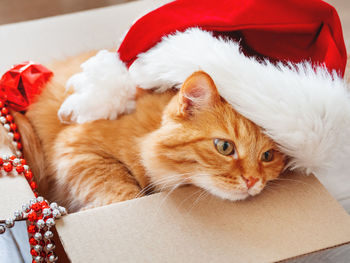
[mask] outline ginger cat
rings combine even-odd
[[[45,162],[45,171],[37,176],[41,193],[48,198],[54,200],[67,207],[71,212],[135,198],[148,189],[155,191],[174,188],[186,184],[193,184],[221,198],[232,200],[240,200],[260,193],[268,181],[277,178],[285,165],[284,155],[279,152],[275,143],[264,134],[259,127],[239,114],[225,101],[220,97],[210,76],[200,71],[190,75],[179,91],[169,91],[161,94],[145,92],[137,98],[136,109],[133,113],[121,116],[116,120],[100,120],[83,124],[61,124],[57,116],[57,112],[66,95],[64,84],[69,76],[78,71],[78,65],[88,57],[84,55],[55,65],[49,68],[56,74],[37,100],[26,113],[41,143]],[[34,158],[30,158],[30,166],[36,166]]]

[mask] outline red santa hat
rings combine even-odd
[[[66,85],[76,91],[62,104],[58,116],[65,121],[69,115],[71,120],[79,123],[100,119],[114,119],[120,114],[133,110],[136,86],[146,89],[156,89],[160,92],[173,87],[179,87],[190,74],[198,70],[206,71],[213,79],[221,95],[240,113],[260,126],[280,147],[282,151],[292,158],[289,167],[322,176],[332,173],[344,173],[350,154],[350,98],[346,82],[342,79],[346,63],[346,52],[339,18],[334,8],[325,2],[318,0],[290,0],[286,1],[264,0],[251,0],[247,1],[227,0],[218,2],[209,0],[178,0],[163,6],[142,17],[130,28],[116,54],[111,52],[101,51],[94,57],[82,64],[83,71],[73,76]]]

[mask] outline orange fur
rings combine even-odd
[[[284,167],[284,156],[278,152],[274,143],[261,132],[260,128],[240,115],[226,102],[220,97],[211,78],[203,72],[198,72],[189,77],[179,92],[171,91],[160,94],[145,92],[138,92],[136,109],[133,113],[121,116],[116,120],[101,120],[80,125],[59,123],[57,112],[66,95],[64,85],[69,76],[78,71],[78,65],[92,54],[86,54],[50,67],[55,73],[55,77],[47,86],[36,103],[31,106],[26,115],[32,124],[41,143],[45,162],[45,175],[40,178],[39,190],[46,196],[53,199],[66,206],[72,211],[113,203],[134,198],[150,189],[157,191],[163,189],[173,189],[180,185],[192,183],[205,189],[220,197],[235,200],[259,193],[268,181],[276,178]],[[220,154],[215,148],[213,142],[215,138],[227,139],[234,142],[237,153],[237,158]],[[274,160],[267,163],[261,162],[261,154],[270,149],[275,149]],[[256,178],[256,185],[248,189],[244,178]],[[30,166],[37,166],[33,157],[30,162]]]

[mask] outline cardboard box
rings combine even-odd
[[[175,191],[171,194],[161,193],[133,200],[68,215],[57,222],[57,230],[61,241],[69,258],[73,262],[271,262],[283,260],[350,243],[350,217],[337,202],[313,176],[290,174],[272,188],[267,188],[262,194],[242,202],[230,202],[220,200],[213,196],[204,196],[196,187],[184,187]],[[53,60],[91,50],[116,48],[118,40],[136,18],[153,7],[165,2],[145,0],[128,4],[22,23],[0,26],[1,51],[0,72],[4,71],[14,64],[28,59],[45,64]],[[7,217],[33,196],[24,178],[0,178],[0,219]]]

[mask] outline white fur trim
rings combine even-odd
[[[140,54],[138,59],[130,67],[129,71],[135,82],[143,88],[148,89],[157,87],[160,92],[175,86],[179,87],[190,74],[198,70],[202,70],[208,73],[214,80],[221,95],[239,112],[263,128],[270,137],[279,144],[282,151],[292,157],[290,164],[292,169],[298,169],[321,176],[338,173],[349,173],[350,168],[350,101],[346,84],[339,76],[329,74],[322,66],[315,72],[308,62],[294,66],[279,65],[275,66],[268,62],[260,63],[252,58],[248,58],[242,54],[237,43],[220,39],[214,38],[211,33],[202,31],[198,29],[190,29],[185,32],[166,37],[157,45],[146,53]]]
[[[62,122],[68,120],[79,123],[82,123],[99,119],[116,119],[119,114],[126,113],[132,111],[135,105],[134,98],[136,90],[135,85],[131,79],[124,63],[120,60],[115,52],[110,52],[103,50],[85,62],[81,65],[83,72],[74,75],[67,81],[67,88],[73,87],[75,92],[64,101],[59,110],[58,115]]]

